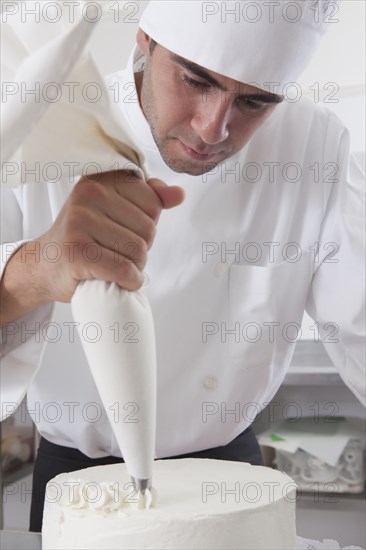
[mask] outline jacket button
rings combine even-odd
[[[227,262],[219,262],[215,265],[214,269],[214,273],[216,276],[220,276],[224,274],[228,269],[228,265]]]
[[[203,382],[202,383],[205,389],[212,390],[216,389],[218,386],[218,381],[216,377],[212,376],[206,376],[203,380]]]

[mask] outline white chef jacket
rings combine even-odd
[[[363,174],[350,154],[349,132],[333,113],[306,100],[282,103],[240,152],[202,177],[172,172],[163,162],[135,94],[131,94],[134,66],[139,60],[136,48],[126,69],[106,79],[113,96],[118,88],[120,105],[130,137],[144,159],[147,174],[184,188],[186,195],[183,205],[161,213],[157,233],[145,270],[151,279],[144,289],[151,305],[155,324],[158,374],[156,457],[172,456],[227,444],[252,423],[256,415],[273,398],[288,370],[305,309],[317,323],[326,349],[344,381],[361,402],[365,403],[363,239]],[[121,456],[88,366],[71,313],[70,304],[52,303],[39,307],[2,330],[2,414],[11,413],[27,391],[28,408],[40,434],[56,444],[75,447],[90,457]],[[50,228],[75,183],[58,182],[2,189],[2,264],[4,268],[12,252],[25,241],[35,239]],[[133,403],[114,404],[116,421],[133,421],[136,412]],[[84,327],[84,338],[98,338],[97,318]],[[135,326],[110,328],[127,340],[134,337]]]

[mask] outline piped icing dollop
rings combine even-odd
[[[145,510],[155,506],[157,501],[157,494],[154,488],[146,490],[144,494],[138,490],[134,483],[130,482],[123,484],[116,482],[101,482],[87,481],[83,479],[70,478],[64,485],[62,493],[61,504],[72,509],[86,509],[93,510],[97,512],[110,512],[129,509]]]

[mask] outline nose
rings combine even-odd
[[[230,105],[224,101],[219,97],[209,97],[206,101],[201,100],[196,107],[194,115],[191,121],[191,127],[204,143],[211,145],[219,144],[227,139],[229,135],[229,127]],[[220,96],[221,94],[216,95]]]

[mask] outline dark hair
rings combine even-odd
[[[150,54],[152,54],[157,44],[157,42],[151,38],[149,48]]]

